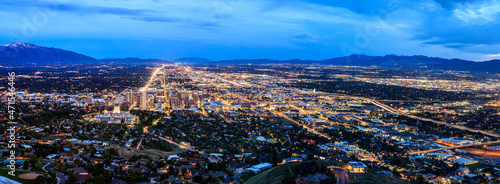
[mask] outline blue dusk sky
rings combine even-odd
[[[399,55],[422,55],[447,58],[457,58],[480,61],[500,58],[500,0],[489,1],[481,0],[424,0],[420,1],[394,0],[235,0],[85,0],[78,1],[66,0],[45,0],[41,1],[13,0],[2,0],[0,4],[0,43],[7,43],[15,40],[74,51],[97,58],[116,58],[129,57],[174,59],[182,57],[202,57],[214,60],[246,58],[295,59],[324,59],[355,54],[378,55],[394,54]]]

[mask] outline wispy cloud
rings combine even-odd
[[[4,21],[0,25],[0,35],[7,35],[11,32],[21,32],[34,23],[42,8],[57,11],[58,15],[51,18],[44,27],[37,27],[37,36],[33,38],[33,42],[48,40],[76,40],[75,43],[88,43],[85,53],[94,53],[108,57],[101,50],[120,53],[127,45],[137,45],[141,41],[152,50],[137,54],[150,54],[144,57],[164,56],[163,46],[176,47],[176,52],[172,52],[170,57],[185,56],[186,53],[194,53],[198,56],[215,58],[219,57],[232,58],[242,56],[277,58],[293,58],[316,59],[342,56],[342,43],[353,45],[355,52],[375,55],[394,54],[417,54],[447,57],[461,56],[466,59],[485,58],[498,53],[497,49],[500,42],[500,4],[498,0],[425,0],[421,1],[399,0],[366,0],[344,1],[302,0],[256,0],[252,1],[236,0],[192,0],[188,1],[128,0],[121,1],[95,0],[78,1],[60,0],[33,1],[29,0],[0,0],[0,18]],[[119,46],[113,44],[115,40],[121,40]],[[9,42],[8,38],[4,36],[1,42]],[[99,46],[101,42],[107,42],[105,46]],[[358,42],[363,42],[362,46],[355,46]]]
[[[456,17],[461,20],[467,23],[477,25],[481,25],[494,22],[499,19],[500,9],[500,2],[495,0],[496,1],[477,3],[469,3],[464,5],[460,4],[453,12]]]

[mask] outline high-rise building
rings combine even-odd
[[[148,96],[147,91],[141,91],[140,94],[141,92],[140,103],[140,109],[143,110],[147,110],[148,108]]]
[[[125,100],[128,102],[134,102],[134,96],[133,98],[134,93],[130,90],[126,90],[128,91],[125,91]]]
[[[122,104],[124,102],[125,98],[126,97],[120,94],[119,94],[115,96],[115,104]]]
[[[193,95],[192,93],[193,103],[196,108],[200,108],[199,106],[200,102],[200,98],[198,94],[197,93],[193,93]]]

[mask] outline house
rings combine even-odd
[[[172,178],[170,179],[169,179],[164,183],[169,184],[182,184],[185,183],[181,180],[177,180],[176,178]]]
[[[142,166],[138,168],[135,167],[129,168],[129,170],[138,172],[142,173],[143,172],[148,172],[151,170],[149,168]]]
[[[188,171],[194,168],[194,166],[192,165],[183,165],[179,166],[174,166],[175,169],[181,169],[179,170],[187,169]]]
[[[150,180],[156,180],[160,178],[161,174],[157,173],[145,173],[142,175]]]
[[[122,180],[117,179],[113,179],[112,182],[112,184],[126,184],[128,183]]]
[[[393,173],[389,171],[377,171],[377,173],[386,175],[390,177],[393,177]]]
[[[104,169],[110,171],[114,171],[119,168],[119,166],[113,165],[104,165]]]
[[[263,163],[255,165],[250,168],[248,168],[244,171],[247,171],[255,173],[255,174],[261,172],[261,171],[272,167],[273,166],[269,163]]]
[[[210,177],[211,176],[215,178],[221,178],[226,179],[228,175],[228,174],[222,171],[216,171],[218,172],[210,173]]]
[[[180,164],[188,164],[189,160],[185,158],[182,158],[178,160]]]
[[[92,158],[89,160],[95,164],[103,163],[104,161],[104,159],[98,158]]]
[[[57,156],[57,154],[51,154],[45,157],[50,160],[54,160]]]
[[[208,157],[208,161],[211,163],[218,163],[222,161],[222,159],[217,156],[210,156],[212,157]]]
[[[190,171],[192,177],[199,176],[201,176],[205,174],[206,173],[202,170],[200,170],[194,169]]]
[[[84,168],[82,167],[77,167],[73,168],[67,169],[68,172],[72,172],[76,174],[77,173],[84,173],[88,171]]]
[[[262,142],[266,141],[266,138],[262,137],[264,136],[259,136],[255,138],[257,139],[256,140],[260,142]]]
[[[232,164],[228,166],[228,169],[232,171],[236,174],[242,173],[245,169],[250,167],[251,165],[248,163],[239,163],[237,164]]]
[[[284,160],[280,163],[283,164],[294,162],[300,162],[304,160],[302,158],[294,157],[290,157],[288,158],[282,159]]]
[[[328,160],[332,158],[332,156],[327,154],[317,153],[313,155],[315,156],[314,157],[319,159],[322,160]]]
[[[333,160],[341,162],[347,162],[353,160],[349,157],[341,156],[335,156],[337,157],[333,157]]]
[[[169,160],[178,160],[180,157],[176,155],[171,155],[166,159]]]
[[[422,174],[422,176],[423,178],[428,180],[433,179],[437,176],[436,175],[429,173],[425,174]]]
[[[460,175],[466,175],[470,173],[470,170],[467,168],[462,167],[457,170],[459,176]]]
[[[299,184],[319,184],[324,181],[329,179],[331,178],[326,175],[321,173],[318,173],[314,174],[308,174],[308,175],[304,177],[300,177],[296,179],[296,183]]]
[[[364,163],[357,161],[349,161],[347,165],[347,169],[351,171],[349,172],[356,173],[365,173],[367,171],[367,167]]]
[[[79,173],[77,173],[75,174],[75,178],[78,180],[85,180],[89,179],[93,177],[91,173],[83,172]]]
[[[414,172],[405,171],[401,171],[400,174],[401,174],[401,178],[405,179],[410,180],[413,173]]]
[[[477,163],[477,161],[465,158],[455,158],[457,159],[452,159],[451,162],[457,163],[463,165],[467,165]]]

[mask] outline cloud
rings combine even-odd
[[[442,7],[446,9],[454,9],[457,5],[462,4],[478,2],[483,2],[486,0],[435,0],[435,2],[437,2]]]
[[[493,45],[500,44],[500,34],[498,34],[500,29],[500,22],[498,22],[500,10],[500,3],[497,1],[482,2],[460,1],[441,1],[438,3],[447,8],[439,9],[431,14],[427,14],[421,24],[416,26],[414,39],[423,41],[424,44],[435,45],[441,45],[445,47],[464,50],[471,50],[472,47],[479,45]]]
[[[453,11],[453,15],[464,22],[468,24],[481,25],[494,22],[498,19],[500,12],[500,1],[492,1],[488,2],[477,3],[471,4],[472,3],[458,5],[456,9]]]
[[[130,19],[137,20],[145,21],[150,22],[181,22],[182,20],[182,19],[175,17],[167,17],[149,16],[141,16],[137,17],[130,17]]]
[[[25,0],[20,0],[18,1],[3,1],[0,3],[4,9],[18,8],[46,8],[50,9],[54,11],[78,12],[91,13],[105,14],[122,15],[144,15],[152,11],[151,10],[143,9],[139,9],[116,7],[110,7],[94,5],[87,5],[75,3],[61,2],[55,1],[41,1],[41,2]]]
[[[347,43],[356,47],[356,53],[373,55],[396,54],[416,54],[448,57],[485,58],[487,54],[497,54],[500,43],[499,24],[500,6],[497,0],[490,1],[484,0],[426,0],[420,1],[398,0],[364,0],[342,1],[310,0],[256,0],[252,1],[236,0],[192,0],[188,1],[130,0],[122,1],[100,0],[71,1],[67,0],[50,0],[37,2],[29,0],[9,0],[0,2],[0,15],[4,24],[0,24],[0,35],[6,35],[10,32],[22,33],[26,20],[32,20],[40,7],[58,11],[58,15],[50,18],[45,25],[36,27],[38,32],[32,40],[78,40],[74,44],[87,40],[88,48],[94,50],[84,52],[105,55],[102,50],[109,52],[120,49],[126,49],[128,45],[139,45],[152,50],[147,52],[143,50],[137,54],[155,54],[162,55],[167,49],[159,49],[165,46],[176,47],[175,53],[200,53],[201,58],[206,55],[213,58],[228,59],[242,56],[279,58],[312,58],[317,59],[328,58],[342,55],[340,44]],[[120,40],[120,47],[107,48],[107,45],[101,46],[99,40],[107,40],[106,43],[114,43],[113,40]],[[12,41],[1,37],[6,42]],[[66,46],[73,43],[64,42]]]
[[[341,1],[337,1],[315,0],[309,0],[308,2],[320,5],[328,6],[333,7],[337,7],[349,9],[350,11],[361,14],[372,15],[376,15],[381,13],[382,12],[392,11],[396,9],[401,5],[401,1],[399,0],[361,0]]]
[[[319,42],[319,40],[318,36],[310,34],[311,33],[297,33],[294,37],[296,41],[303,42]]]

